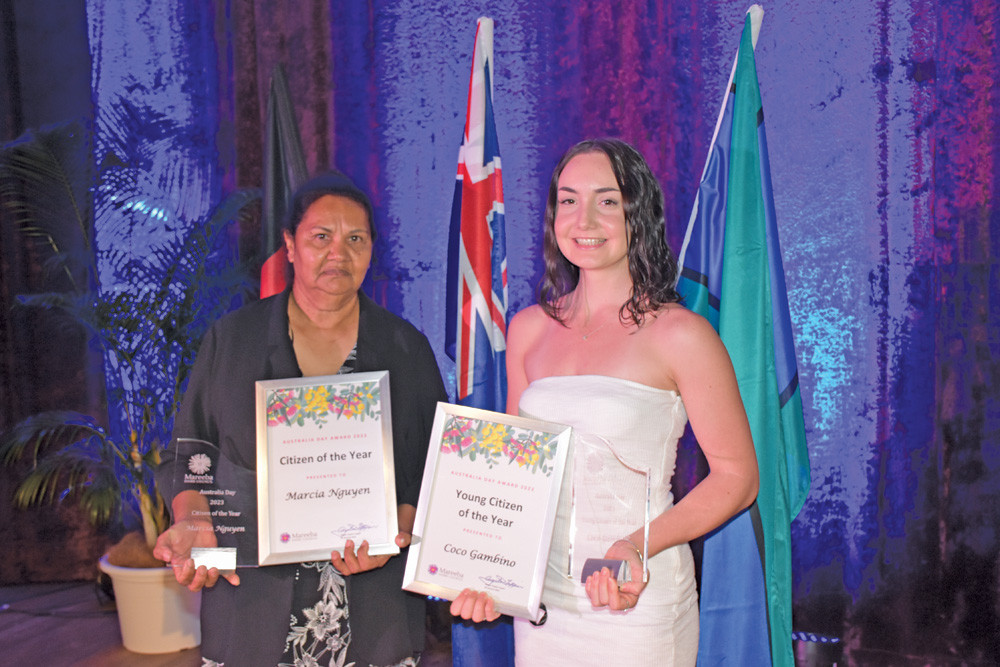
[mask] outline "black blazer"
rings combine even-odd
[[[217,321],[203,339],[171,436],[196,438],[217,444],[235,471],[255,471],[256,455],[254,381],[302,376],[288,334],[287,304],[290,292],[286,292],[245,306]],[[387,311],[360,292],[360,317],[355,372],[389,370],[397,502],[416,506],[436,403],[447,398],[434,355],[425,337],[411,324]],[[202,650],[207,657],[233,665],[275,665],[281,657],[289,627],[295,564],[240,569],[241,585],[235,588],[223,580],[202,594]],[[406,550],[379,569],[346,578],[352,638],[348,659],[363,664],[391,664],[423,648],[425,599],[401,590]],[[172,449],[166,450],[155,478],[168,506],[179,491],[174,482],[184,464],[174,456]],[[256,516],[255,489],[242,494],[251,516]]]

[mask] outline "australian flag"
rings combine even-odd
[[[507,268],[501,162],[494,118],[492,94],[493,70],[493,20],[481,17],[478,21],[470,80],[463,140],[459,153],[449,241],[446,350],[456,364],[456,403],[499,412],[505,411],[507,385],[505,368],[507,295]],[[490,624],[454,623],[452,630],[453,666],[458,667],[513,667],[513,633],[510,618],[502,617]]]
[[[457,177],[452,209],[449,251],[446,350],[456,363],[456,399],[459,404],[502,412],[506,402],[505,344],[507,300],[507,268],[501,162],[494,119],[492,97],[493,63],[493,21],[482,17],[478,22],[470,81],[463,141],[459,151]]]

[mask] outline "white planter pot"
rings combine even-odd
[[[133,568],[121,567],[109,564],[105,555],[99,562],[100,569],[112,578],[123,645],[129,651],[145,654],[154,654],[175,652],[200,645],[201,640],[200,623],[200,610],[201,592],[194,593],[176,582],[171,568]]]

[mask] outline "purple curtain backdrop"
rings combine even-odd
[[[836,638],[849,658],[862,663],[905,658],[999,660],[998,575],[999,476],[997,385],[997,251],[998,67],[996,2],[853,2],[833,3],[768,2],[756,58],[768,127],[775,196],[796,337],[815,487],[793,530],[796,630]],[[370,2],[332,11],[335,163],[373,191],[386,239],[374,285],[378,298],[429,334],[445,373],[452,367],[442,352],[445,233],[476,16],[489,15],[496,20],[495,109],[504,164],[511,311],[531,303],[539,270],[540,219],[549,172],[562,150],[583,137],[607,134],[623,137],[641,148],[663,183],[667,201],[668,237],[678,249],[747,7],[744,2],[626,3],[481,3],[464,10],[447,3]]]
[[[856,2],[828,4],[768,2],[756,58],[768,128],[775,196],[797,344],[814,483],[810,498],[793,528],[796,629],[838,639],[850,658],[863,662],[904,655],[1000,660],[998,618],[998,408],[989,398],[997,390],[997,214],[994,201],[998,153],[996,2]],[[612,134],[633,142],[645,153],[663,184],[667,199],[668,238],[679,247],[746,9],[743,2],[656,3],[482,3],[465,11],[442,3],[370,3],[332,12],[336,164],[373,190],[386,237],[374,289],[383,302],[412,320],[430,336],[446,374],[452,367],[442,352],[445,231],[475,18],[482,13],[496,19],[495,108],[504,163],[511,311],[531,303],[539,270],[540,217],[549,171],[563,149],[584,136]],[[681,471],[679,486],[691,484],[690,471]]]
[[[766,3],[756,58],[767,125],[774,193],[796,340],[813,480],[812,493],[793,527],[795,630],[838,640],[822,651],[806,641],[797,648],[801,659],[870,664],[995,664],[1000,662],[1000,456],[998,266],[1000,235],[996,198],[1000,168],[1000,52],[996,44],[1000,0],[854,0],[812,4],[788,0]],[[266,87],[275,62],[285,65],[311,170],[336,165],[371,191],[381,235],[370,286],[373,296],[427,333],[448,382],[454,368],[443,352],[446,237],[477,16],[495,18],[495,111],[504,171],[511,313],[531,303],[539,274],[542,207],[550,171],[562,150],[583,137],[615,134],[638,145],[664,184],[670,243],[678,250],[748,4],[727,0],[685,3],[482,1],[460,5],[442,0],[271,3],[264,0],[171,0],[126,13],[119,4],[89,0],[87,6],[96,114],[115,96],[141,102],[180,125],[168,167],[180,206],[196,210],[235,186],[259,186]],[[259,229],[250,223],[233,242],[247,258],[256,253]],[[681,489],[693,484],[696,466],[691,457],[676,479]]]

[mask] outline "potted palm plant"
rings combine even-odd
[[[201,640],[197,623],[198,599],[174,582],[171,571],[151,555],[157,537],[169,524],[169,516],[152,478],[201,339],[210,324],[246,296],[250,283],[225,246],[225,230],[259,197],[256,191],[238,191],[224,200],[211,214],[193,224],[173,224],[174,233],[150,242],[142,257],[124,257],[115,265],[115,248],[101,250],[111,254],[116,287],[104,286],[95,258],[94,225],[116,217],[132,225],[134,216],[164,215],[158,199],[138,172],[139,156],[106,152],[87,192],[103,191],[97,207],[79,203],[74,185],[92,171],[72,166],[89,162],[78,155],[89,152],[89,140],[82,124],[69,124],[42,132],[34,132],[3,148],[0,158],[0,200],[22,232],[48,250],[48,268],[64,274],[68,290],[18,296],[22,306],[60,311],[86,330],[102,355],[107,414],[100,417],[69,411],[51,411],[29,417],[0,437],[0,460],[8,464],[28,460],[31,466],[15,491],[14,503],[22,507],[42,503],[77,502],[94,526],[117,525],[127,534],[101,561],[100,569],[112,575],[125,647],[141,653],[168,652],[197,645]],[[157,614],[167,602],[150,599],[150,584],[144,582],[138,603],[126,602],[119,579],[152,579],[193,616],[193,625]],[[71,252],[61,247],[51,211],[53,185],[70,204],[59,210],[72,210],[80,247]],[[145,639],[145,630],[167,629],[167,639]]]

